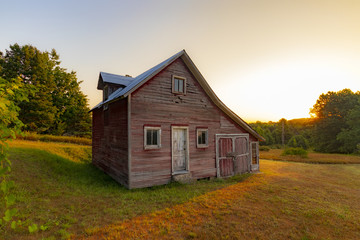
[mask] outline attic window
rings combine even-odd
[[[161,148],[161,127],[144,126],[144,149],[157,149]]]
[[[172,75],[172,92],[174,93],[181,94],[185,94],[186,92],[186,78]]]

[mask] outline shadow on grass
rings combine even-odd
[[[60,184],[62,183],[81,186],[82,185],[88,187],[90,186],[102,188],[117,188],[122,187],[114,181],[114,180],[91,164],[91,159],[78,163],[48,152],[44,150],[23,148],[11,148],[10,153],[10,158],[14,165],[14,170],[22,172],[25,177],[28,175],[49,181],[56,181]]]
[[[246,174],[238,175],[225,179],[202,180],[198,181],[193,184],[183,184],[176,182],[172,182],[166,185],[157,186],[139,189],[133,189],[129,190],[120,184],[119,184],[109,176],[94,166],[91,162],[90,158],[81,162],[75,162],[44,150],[24,148],[11,148],[10,153],[10,159],[17,165],[21,165],[15,170],[22,172],[22,176],[31,175],[47,181],[54,181],[61,185],[66,185],[81,188],[96,188],[113,191],[138,192],[143,192],[167,190],[173,188],[185,189],[189,188],[193,185],[203,185],[210,182],[213,184],[209,184],[217,188],[221,185],[228,185],[243,181],[252,174]]]

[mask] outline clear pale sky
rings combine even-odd
[[[219,98],[230,108],[246,121],[277,121],[282,118],[288,119],[309,117],[309,110],[315,103],[321,93],[349,88],[354,92],[360,90],[360,1],[336,0],[290,0],[286,1],[266,0],[166,0],[92,1],[88,0],[32,1],[0,0],[0,51],[4,51],[12,44],[31,44],[43,51],[56,49],[62,62],[61,66],[77,72],[78,79],[83,81],[81,88],[88,97],[91,108],[101,101],[101,92],[96,89],[99,72],[103,71],[121,75],[128,74],[136,76],[183,49],[185,49]]]

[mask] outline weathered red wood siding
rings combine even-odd
[[[131,188],[145,187],[155,185],[165,184],[171,181],[171,125],[181,125],[189,127],[189,153],[190,171],[193,178],[216,177],[216,157],[215,134],[226,134],[245,133],[247,132],[222,112],[209,98],[181,59],[179,58],[134,92],[131,97]],[[144,125],[148,124],[161,125],[161,140],[162,148],[153,150],[144,150]],[[176,95],[172,93],[172,74],[186,78],[186,95]],[[209,146],[206,148],[196,148],[196,127],[208,127],[208,140]],[[257,141],[254,137],[250,136],[250,140]]]
[[[129,187],[128,176],[128,136],[127,99],[122,99],[108,105],[108,110],[103,111],[103,108],[93,110],[93,124],[92,147],[92,160],[93,164],[101,169],[117,181],[126,186]],[[107,117],[103,115],[107,113]]]

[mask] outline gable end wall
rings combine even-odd
[[[214,104],[206,94],[185,64],[182,59],[179,58],[143,85],[132,94],[131,109],[131,187],[137,188],[170,183],[172,177],[171,164],[172,166],[171,153],[171,125],[177,125],[188,126],[189,130],[189,147],[190,169],[192,178],[196,179],[216,176],[216,166],[215,159],[216,157],[215,134],[224,134],[247,133],[246,131],[232,120]],[[162,145],[160,149],[144,150],[144,125],[161,125],[161,143]],[[208,127],[209,146],[206,148],[196,148],[196,127]],[[177,95],[172,93],[172,75],[180,76],[186,78],[186,95]],[[254,137],[250,135],[250,141],[257,141]]]

